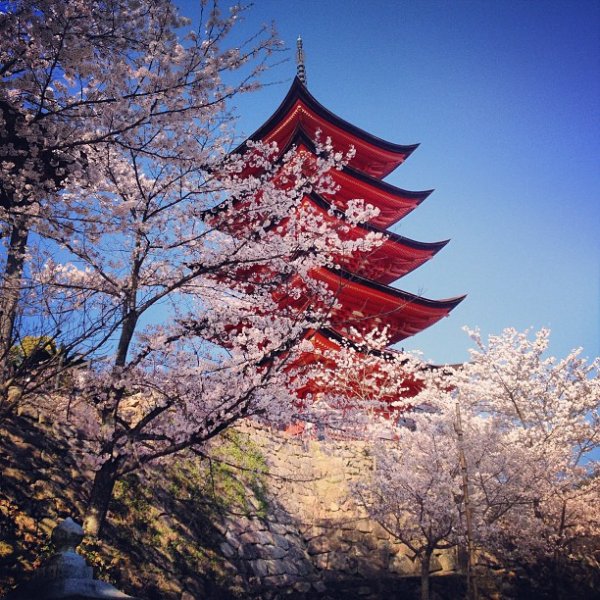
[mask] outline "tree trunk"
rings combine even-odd
[[[13,330],[21,288],[21,281],[24,267],[28,236],[29,232],[24,218],[19,218],[12,226],[5,268],[3,276],[0,301],[0,348],[3,358],[7,355],[12,343]]]
[[[93,484],[84,519],[84,529],[87,534],[96,537],[100,537],[106,518],[113,492],[114,486],[117,480],[119,463],[118,459],[110,459],[104,463],[95,475]]]
[[[11,407],[6,405],[8,399],[9,355],[13,343],[14,327],[18,310],[29,230],[25,217],[20,217],[12,225],[6,262],[0,290],[0,361],[1,393],[0,404],[6,411]]]
[[[421,560],[421,594],[420,596],[421,600],[430,600],[430,563],[432,552],[430,549],[426,549],[423,554]]]
[[[84,529],[89,536],[100,537],[107,515],[115,484],[118,477],[118,469],[121,463],[121,459],[110,457],[96,472],[84,519]],[[115,359],[115,368],[121,368],[125,366],[129,348],[137,322],[138,316],[135,311],[129,311],[124,318]],[[114,441],[116,416],[118,412],[120,403],[125,393],[125,388],[119,387],[108,391],[113,394],[112,403],[102,415],[102,427],[107,429],[106,434]],[[112,447],[112,441],[105,448],[110,454]]]
[[[123,368],[127,362],[127,357],[133,336],[136,329],[139,316],[134,309],[129,309],[123,319],[115,360],[115,367]]]
[[[461,472],[463,497],[466,526],[467,556],[466,576],[467,582],[467,598],[470,600],[478,600],[478,594],[476,582],[473,574],[474,556],[473,531],[473,519],[472,506],[470,500],[470,490],[467,463],[464,451],[464,442],[460,406],[458,402],[455,404],[456,414],[455,430],[457,434],[457,446],[459,454],[459,463]]]

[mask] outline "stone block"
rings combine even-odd
[[[261,547],[256,544],[250,543],[245,543],[241,545],[240,553],[242,558],[246,560],[253,560],[261,558],[264,558],[261,552]]]
[[[266,577],[269,573],[267,566],[267,561],[262,559],[253,560],[249,563],[252,570],[254,574],[260,578]]]
[[[241,545],[249,544],[253,544],[257,542],[256,538],[255,533],[254,531],[247,531],[239,536],[238,540]]]
[[[273,587],[286,587],[291,586],[296,582],[296,578],[293,576],[285,573],[280,575],[271,575],[264,578],[263,584]]]
[[[305,541],[309,541],[314,538],[321,536],[328,531],[325,527],[314,526],[310,526],[303,530],[302,535]]]
[[[286,550],[290,547],[290,542],[287,536],[282,534],[274,533],[270,535],[272,541],[270,543],[283,549]]]
[[[279,559],[283,559],[287,554],[287,550],[279,546],[269,545],[265,545],[260,548],[264,558]]]
[[[232,546],[228,543],[224,542],[220,545],[220,549],[223,554],[226,558],[232,558],[236,553],[236,552]]]
[[[307,545],[307,551],[309,555],[321,554],[330,550],[331,550],[331,545],[330,541],[327,537],[323,536],[319,536],[310,540]]]
[[[238,549],[241,545],[240,541],[236,535],[230,531],[228,531],[225,535],[226,542],[234,548]]]
[[[259,529],[242,535],[240,539],[244,542],[249,543],[254,543],[262,545],[276,545],[274,537],[270,532],[263,529]]]
[[[341,552],[332,552],[329,556],[329,569],[336,571],[345,571],[349,569],[348,557],[345,553]]]
[[[327,570],[329,567],[329,552],[324,554],[320,554],[313,557],[313,563],[317,569],[323,570]]]
[[[372,535],[368,536],[365,536],[363,541],[365,548],[371,551],[374,551],[378,549],[383,546],[378,538]]]
[[[457,570],[457,566],[454,553],[449,551],[441,552],[437,557],[441,567],[441,570],[445,572],[453,572]]]
[[[272,575],[281,575],[285,574],[290,575],[297,575],[298,571],[294,564],[291,561],[263,559],[251,560],[250,565],[253,572],[260,577],[264,577]]]
[[[364,537],[361,532],[355,529],[344,529],[341,534],[340,539],[351,544],[355,544],[363,541]]]
[[[288,533],[290,533],[289,526],[279,522],[274,521],[269,523],[269,531],[274,534],[285,536]]]
[[[314,573],[314,569],[312,564],[305,560],[294,563],[298,571],[299,577],[305,577]]]
[[[311,589],[313,587],[310,582],[302,581],[298,581],[300,582],[296,582],[293,586],[294,590],[301,593],[308,593]]]
[[[431,573],[435,573],[439,572],[443,570],[443,567],[438,555],[432,555],[430,562],[430,571]]]
[[[367,519],[360,519],[356,524],[356,530],[365,533],[372,533],[374,529],[374,523],[371,521]]]
[[[411,561],[407,556],[400,554],[396,554],[390,561],[389,565],[389,569],[392,573],[396,573],[402,575],[419,575],[419,565],[415,562]]]
[[[302,548],[298,546],[290,546],[287,553],[287,558],[296,562],[308,560],[308,556],[306,552]]]

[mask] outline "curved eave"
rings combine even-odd
[[[332,170],[328,173],[339,187],[335,195],[325,197],[326,201],[335,206],[345,208],[350,200],[361,199],[379,209],[379,213],[369,221],[370,225],[384,230],[403,218],[418,206],[431,194],[433,190],[415,191],[406,190],[369,176],[345,166],[342,170]],[[316,150],[314,143],[303,129],[299,126],[287,145],[280,152],[280,157],[292,149],[305,150],[315,155]],[[224,200],[223,205],[228,202]]]
[[[312,275],[327,285],[337,298],[339,305],[334,311],[331,318],[332,327],[340,332],[346,337],[352,338],[351,328],[365,333],[376,327],[386,327],[390,345],[417,334],[446,316],[463,300],[465,296],[439,300],[433,300],[381,284],[347,272],[342,269],[336,270],[321,268]]]
[[[344,269],[366,279],[388,285],[416,269],[429,260],[447,244],[449,240],[437,242],[420,242],[389,231],[383,230],[369,223],[350,224],[346,220],[344,213],[331,206],[327,200],[314,193],[304,196],[303,203],[312,210],[318,211],[321,217],[332,229],[337,230],[339,237],[346,241],[357,241],[371,234],[382,235],[382,240],[371,247],[362,250],[358,247],[351,253],[336,254],[332,257],[335,263]],[[224,226],[231,235],[248,235],[248,229],[254,227],[254,222],[243,213],[238,214],[234,212]],[[282,223],[273,223],[270,228],[278,227]],[[220,226],[215,221],[214,226]]]
[[[304,352],[296,364],[303,366],[321,364],[325,367],[335,368],[335,359],[332,355],[325,359],[320,354],[324,351],[338,351],[342,345],[353,348],[358,354],[355,360],[360,361],[362,356],[377,356],[384,360],[391,360],[397,357],[402,359],[397,363],[398,371],[397,377],[402,379],[404,390],[398,394],[384,396],[376,395],[380,401],[391,403],[397,400],[415,397],[423,388],[423,382],[411,374],[402,373],[402,367],[408,360],[396,351],[388,349],[384,351],[368,349],[353,342],[338,332],[331,329],[322,329],[308,331],[305,339],[309,339],[316,352]],[[297,391],[300,398],[304,398],[309,394],[330,393],[343,395],[348,398],[364,398],[364,390],[360,381],[342,383],[342,389],[337,389],[335,380],[331,384],[313,379],[309,379]],[[423,370],[428,369],[428,365],[424,365]],[[370,370],[379,368],[370,366]],[[391,410],[396,411],[397,407]]]
[[[411,239],[379,227],[368,222],[362,222],[358,225],[369,232],[380,233],[387,237],[392,242],[417,250],[422,250],[432,255],[438,252],[451,241],[449,240],[444,240],[437,242],[423,242]],[[338,218],[345,220],[345,217],[343,213],[331,205],[327,199],[313,192],[309,197],[319,207],[326,211],[331,209]]]
[[[445,240],[433,243],[416,241],[389,231],[383,230],[369,223],[361,223],[355,226],[349,226],[361,231],[360,235],[354,236],[348,234],[347,239],[365,237],[369,232],[383,235],[383,241],[378,245],[363,252],[357,251],[350,256],[342,257],[336,260],[343,268],[367,279],[371,279],[384,284],[389,284],[411,272],[429,260],[447,244],[450,240]],[[324,213],[334,213],[328,218],[336,218],[344,222],[346,218],[342,212],[332,207],[328,201],[314,192],[308,197],[313,204]]]
[[[362,149],[369,154],[380,157],[382,164],[367,166],[370,171],[378,177],[384,177],[392,171],[400,164],[417,148],[419,144],[407,145],[395,144],[373,135],[358,127],[342,119],[320,104],[308,91],[296,76],[286,96],[280,105],[269,119],[248,138],[254,140],[275,141],[277,130],[292,119],[299,120],[299,109],[303,109],[307,116],[319,123],[317,129],[323,129],[325,134],[334,138],[338,137],[348,142],[348,146],[354,145],[358,152]],[[244,150],[246,141],[234,151],[239,152]],[[286,138],[278,140],[281,146],[286,143]],[[333,131],[325,131],[328,125]]]
[[[349,347],[358,352],[363,354],[367,354],[387,359],[391,359],[400,354],[399,352],[393,349],[380,350],[366,347],[365,345],[358,344],[345,337],[340,333],[330,328],[321,328],[317,330],[309,330],[305,336],[314,346],[320,350],[338,350],[342,347]]]
[[[463,301],[466,295],[437,300],[430,299],[367,279],[340,269],[333,270],[328,268],[322,268],[327,271],[334,277],[338,277],[352,285],[356,285],[361,286],[379,294],[383,297],[396,299],[402,301],[404,305],[409,305],[433,309],[443,311],[452,311],[459,303]]]
[[[370,221],[375,226],[386,229],[403,218],[418,206],[431,194],[434,190],[411,191],[393,185],[346,165],[340,170],[333,170],[328,173],[341,188],[329,200],[337,200],[343,203],[356,199],[362,199],[379,209],[380,213]],[[281,157],[293,148],[300,148],[304,147],[313,154],[317,154],[314,142],[299,123],[293,135],[280,153]]]
[[[324,327],[317,330],[312,329],[307,331],[304,338],[310,341],[317,348],[321,350],[338,350],[343,346],[351,347],[358,352],[391,359],[405,354],[393,348],[386,348],[385,350],[369,349],[350,340],[334,329]],[[443,369],[450,372],[463,366],[465,363],[458,363],[451,365],[439,365],[426,362],[422,362],[421,367],[422,371],[430,371]],[[408,362],[407,358],[404,362]]]
[[[398,187],[378,179],[356,170],[346,165],[341,171],[349,176],[379,190],[385,191],[388,195],[402,199],[408,199],[413,201],[418,205],[430,195],[434,191],[433,189],[418,191],[413,191]]]
[[[346,165],[343,167],[342,171],[352,178],[357,179],[371,186],[380,190],[384,190],[389,195],[404,199],[416,200],[420,203],[435,190],[412,191],[397,187],[380,179]],[[303,127],[300,122],[295,129],[287,144],[283,148],[279,155],[283,155],[294,147],[305,146],[307,150],[316,155],[316,148],[315,143],[308,133]]]

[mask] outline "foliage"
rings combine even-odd
[[[210,453],[205,456],[196,456],[186,459],[181,458],[169,469],[170,477],[169,489],[175,498],[181,501],[190,502],[199,510],[211,510],[216,512],[264,514],[268,507],[266,496],[266,483],[265,478],[268,473],[268,468],[264,457],[257,446],[248,435],[234,430],[228,430],[211,447]]]
[[[382,443],[375,447],[373,454],[375,469],[367,481],[356,483],[354,490],[359,502],[382,527],[407,548],[409,558],[421,564],[422,600],[428,600],[430,561],[435,550],[452,548],[461,541],[462,517],[457,505],[461,497],[460,472],[457,449],[453,439],[452,422],[439,413],[419,415],[414,431],[403,428],[394,442]]]
[[[0,409],[10,410],[13,404],[7,400],[6,370],[9,350],[14,344],[18,317],[43,319],[44,329],[35,334],[67,338],[68,351],[86,339],[98,322],[76,335],[66,306],[47,307],[46,300],[52,289],[43,286],[25,270],[42,267],[47,257],[39,254],[38,237],[50,235],[58,218],[66,218],[64,237],[69,237],[71,200],[85,191],[104,190],[108,195],[106,160],[118,161],[132,152],[138,157],[138,169],[144,161],[186,172],[193,163],[205,167],[213,148],[218,155],[231,140],[227,101],[237,94],[254,89],[269,56],[279,45],[272,32],[265,28],[235,48],[223,48],[222,43],[244,9],[237,5],[224,17],[216,4],[200,3],[199,26],[195,31],[169,0],[118,0],[66,3],[61,0],[15,0],[3,3],[0,21],[5,36],[0,57],[0,222],[6,237],[6,251],[0,295],[0,370],[5,384]],[[225,84],[222,75],[238,72],[237,82],[233,75]]]
[[[581,356],[581,350],[575,350],[562,360],[544,356],[549,344],[549,330],[540,330],[531,341],[526,334],[509,329],[501,336],[492,336],[485,346],[477,333],[473,334],[478,348],[472,352],[471,360],[456,376],[457,401],[468,410],[484,415],[489,429],[494,435],[495,452],[488,453],[488,463],[481,465],[490,475],[486,478],[480,477],[480,492],[486,501],[486,510],[481,529],[494,543],[495,550],[520,559],[576,556],[581,542],[600,533],[597,503],[600,482],[597,477],[598,461],[594,457],[600,442],[600,359],[588,364]]]
[[[49,360],[57,354],[57,349],[54,340],[48,336],[25,336],[19,343],[11,348],[10,353],[10,360],[13,365],[18,366],[26,363],[29,365],[34,366],[42,362]]]

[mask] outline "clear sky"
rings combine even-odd
[[[380,137],[400,144],[422,143],[412,156],[386,180],[405,189],[436,189],[421,206],[394,227],[398,233],[422,241],[453,240],[434,259],[396,284],[403,289],[437,299],[468,293],[467,299],[446,319],[403,344],[404,348],[422,350],[425,358],[439,363],[465,361],[470,341],[461,326],[479,327],[485,334],[501,332],[503,328],[551,327],[553,355],[564,356],[571,348],[583,346],[586,357],[600,356],[600,3],[592,0],[554,1],[504,1],[285,0],[257,0],[240,27],[247,34],[263,22],[273,21],[290,49],[284,56],[290,59],[265,75],[272,84],[238,102],[240,136],[249,135],[269,117],[284,97],[295,73],[294,53],[296,36],[303,35],[309,90],[325,106],[344,119]],[[196,2],[182,2],[184,13],[192,17]]]

